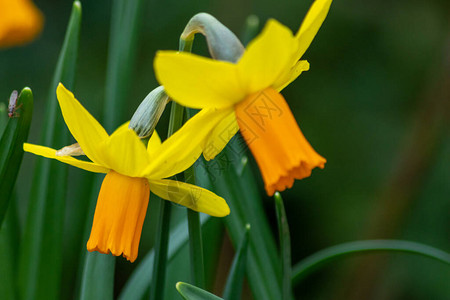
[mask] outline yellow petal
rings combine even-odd
[[[293,66],[291,70],[282,77],[281,76],[274,85],[273,88],[279,92],[283,89],[293,81],[304,71],[308,71],[310,67],[309,63],[305,60],[300,60]]]
[[[126,130],[128,130],[128,129],[130,122],[131,121],[128,121],[124,123],[117,128],[113,133],[114,134],[116,134]]]
[[[149,140],[147,147],[147,151],[151,158],[157,150],[161,145],[161,140],[156,130],[155,129],[150,139]]]
[[[148,154],[144,145],[134,131],[130,129],[126,129],[113,134],[112,136],[103,143],[102,148],[107,165],[112,169],[121,174],[132,177],[143,177],[143,171],[150,162]]]
[[[62,162],[76,167],[88,171],[98,173],[108,173],[109,169],[100,165],[96,163],[85,161],[79,160],[74,158],[70,156],[56,156],[56,152],[57,150],[50,148],[38,145],[24,143],[23,147],[24,151],[45,157],[55,159]]]
[[[244,91],[241,87],[237,73],[237,69],[236,65],[228,62],[218,61],[187,53],[180,53],[172,51],[159,51],[156,56],[154,63],[156,77],[167,93],[172,99],[187,107],[196,108],[206,108],[210,107],[221,108],[230,106],[239,101],[245,96]]]
[[[207,139],[204,149],[203,154],[206,160],[211,160],[223,150],[231,138],[236,134],[239,129],[234,109],[230,109],[228,115],[222,120],[218,124],[212,131]]]
[[[75,139],[80,145],[86,156],[94,162],[106,166],[103,158],[103,154],[101,150],[101,145],[108,137],[108,135],[104,129],[95,119],[79,102],[70,91],[69,91],[60,83],[57,89],[57,96],[62,112],[65,121],[71,133]]]
[[[309,10],[298,31],[296,35],[296,40],[297,38],[299,44],[297,54],[295,61],[299,60],[305,52],[310,45],[315,36],[320,28],[328,13],[332,0],[316,0],[312,5]]]
[[[257,92],[273,85],[277,79],[285,73],[289,71],[292,65],[292,58],[297,44],[290,30],[286,27],[275,20],[271,19],[267,23],[261,34],[254,39],[249,45],[238,63],[239,73],[243,85],[246,89],[247,95]]]
[[[39,9],[34,5],[32,1],[26,0],[0,0],[0,48],[22,45],[33,40],[41,31],[43,26],[43,16]]]
[[[162,198],[187,207],[193,210],[211,215],[211,216],[222,217],[228,215],[230,211],[229,207],[224,199],[209,191],[200,187],[181,182],[169,180],[149,180],[150,191]]]
[[[204,109],[186,122],[178,131],[162,143],[162,144],[153,155],[150,166],[145,171],[145,177],[152,179],[160,179],[169,177],[179,173],[187,169],[198,159],[202,152],[207,138],[215,126],[229,114],[229,110]]]

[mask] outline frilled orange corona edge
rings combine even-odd
[[[302,133],[289,107],[281,94],[271,88],[267,88],[248,97],[243,101],[239,102],[235,107],[236,118],[242,135],[253,154],[261,171],[265,184],[265,189],[269,196],[273,195],[275,191],[282,191],[287,188],[291,188],[295,179],[301,179],[310,176],[311,172],[315,167],[323,168],[327,160],[316,153]]]
[[[98,251],[105,254],[111,253],[116,256],[122,255],[131,262],[135,261],[137,257],[139,244],[142,228],[146,213],[149,199],[150,191],[148,180],[144,178],[135,178],[123,175],[111,170],[107,174],[102,184],[98,198],[92,227],[90,237],[87,243],[87,247],[88,251]]]
[[[4,48],[22,45],[31,41],[42,31],[44,17],[38,8],[34,5],[32,1],[26,0],[0,0],[0,48]]]

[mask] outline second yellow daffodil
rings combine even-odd
[[[316,0],[310,9],[295,37],[290,30],[275,20],[269,20],[261,34],[251,42],[240,59],[235,63],[214,60],[187,53],[171,51],[159,51],[154,62],[157,78],[172,99],[187,107],[201,108],[204,113],[193,118],[198,129],[208,127],[212,130],[203,143],[203,154],[207,160],[214,158],[225,146],[230,139],[239,129],[258,163],[264,180],[267,193],[272,196],[275,191],[281,191],[293,185],[294,179],[300,179],[310,176],[312,169],[316,167],[323,168],[326,160],[315,152],[303,135],[284,98],[279,92],[303,72],[309,70],[309,63],[304,60],[299,60],[309,46],[325,18],[331,4],[331,0]],[[211,123],[210,119],[215,119],[218,114],[225,115],[218,125]]]
[[[122,255],[133,263],[137,256],[142,227],[146,213],[150,191],[164,199],[213,216],[224,216],[229,214],[229,208],[224,199],[205,189],[186,183],[165,179],[183,171],[196,162],[194,153],[198,153],[199,141],[206,135],[207,131],[194,131],[189,122],[178,132],[162,143],[155,131],[146,148],[135,132],[128,128],[128,123],[121,126],[110,137],[94,117],[87,112],[70,91],[60,84],[57,89],[57,96],[65,122],[81,149],[76,154],[84,153],[91,161],[80,160],[64,154],[71,154],[46,147],[24,143],[24,150],[31,153],[60,161],[91,172],[106,173],[98,198],[90,237],[87,246],[87,250]]]

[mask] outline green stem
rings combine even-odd
[[[199,213],[190,209],[187,209],[188,218],[189,238],[190,253],[191,273],[191,279],[194,285],[200,288],[205,288],[204,262],[203,252],[202,231],[201,229]]]
[[[400,240],[364,240],[345,243],[330,247],[317,252],[299,262],[293,269],[293,274],[292,281],[294,285],[300,283],[306,276],[330,262],[349,255],[389,251],[402,252],[421,255],[441,261],[450,265],[450,254],[433,247],[419,243]]]
[[[164,299],[164,291],[166,272],[167,255],[169,234],[170,224],[171,208],[171,204],[167,201],[160,199],[160,217],[156,239],[155,247],[154,266],[153,271],[151,288],[150,299]]]
[[[168,245],[171,213],[171,203],[160,198],[160,216],[155,245],[154,268],[153,266],[152,282],[150,290],[150,299],[164,299],[164,290],[166,273],[166,269]],[[172,102],[171,112],[168,131],[168,138],[181,127],[183,120],[184,108],[175,102]]]
[[[204,260],[203,251],[202,231],[200,221],[199,213],[190,209],[187,209],[189,236],[190,253],[191,273],[191,280],[194,285],[201,288],[205,288]],[[179,51],[191,52],[194,39],[194,36],[187,39],[180,38],[179,47]],[[192,166],[187,170],[185,172],[185,181],[192,184],[196,184],[194,166]],[[194,110],[186,108],[186,113],[188,119],[195,114]]]

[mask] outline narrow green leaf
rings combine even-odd
[[[176,287],[181,296],[186,300],[218,300],[223,299],[214,295],[208,292],[195,286],[188,284],[189,283],[177,282]]]
[[[0,102],[0,136],[2,135],[7,123],[8,119],[7,108],[5,104],[6,103]]]
[[[152,279],[152,283],[150,291],[150,299],[164,299],[164,290],[166,275],[166,268],[169,236],[170,222],[171,206],[172,204],[168,201],[159,198],[160,204],[160,218],[159,223],[157,228],[157,232],[155,246],[155,252],[153,268]]]
[[[67,166],[56,161],[41,158],[37,158],[35,172],[29,200],[26,227],[20,252],[19,267],[19,288],[21,299],[59,299],[62,266],[62,247],[64,216],[65,197],[67,181]],[[60,81],[70,90],[73,85],[78,47],[81,16],[81,5],[79,1],[74,1],[72,10],[64,41],[50,87],[47,102],[41,144],[52,147],[60,147],[69,143],[69,135],[58,107],[55,90]]]
[[[105,93],[103,126],[110,132],[125,121],[126,117],[123,113],[126,112],[127,98],[131,86],[133,69],[137,48],[137,39],[139,31],[139,24],[141,23],[144,4],[145,0],[114,0],[113,3],[110,36],[108,50],[108,55],[106,85]]]
[[[224,218],[225,224],[232,241],[236,247],[241,240],[243,235],[242,229],[247,223],[251,225],[252,233],[249,237],[249,243],[247,263],[247,277],[255,299],[281,299],[281,288],[279,280],[281,268],[273,236],[270,230],[267,218],[264,211],[256,183],[255,176],[247,164],[245,152],[245,143],[239,134],[230,141],[225,149],[213,160],[206,163],[203,158],[196,162],[196,168],[203,173],[199,178],[198,184],[211,190],[224,198],[230,206],[231,211],[230,215]]]
[[[160,200],[160,218],[157,231],[155,246],[155,253],[153,270],[152,283],[150,289],[150,299],[164,299],[164,290],[166,275],[166,269],[169,235],[171,212],[171,202],[161,199]],[[184,108],[175,102],[172,103],[167,137],[169,137],[179,129],[182,125],[184,114]]]
[[[357,241],[345,243],[330,247],[317,252],[304,259],[294,266],[293,271],[293,284],[295,285],[299,283],[308,275],[316,270],[333,261],[347,256],[381,252],[401,252],[420,255],[428,257],[445,263],[450,265],[450,253],[441,250],[424,244],[409,241],[397,240],[364,240],[360,241]]]
[[[149,288],[152,280],[152,273],[154,262],[154,249],[148,253],[146,255],[136,268],[125,285],[118,298],[119,300],[138,299],[142,299]],[[170,240],[168,252],[168,262],[170,262],[175,255],[179,252],[182,247],[188,243],[188,238],[187,221],[183,221],[173,229],[170,231]],[[208,215],[202,214],[200,218],[201,224],[204,224],[211,219]]]
[[[199,213],[190,209],[187,209],[188,224],[189,232],[190,260],[191,278],[191,282],[198,287],[205,288],[205,274],[204,257],[203,248],[202,229],[201,227]],[[196,180],[195,169],[193,165],[184,172],[186,182],[191,184],[196,185]],[[186,114],[188,119],[192,117],[194,113],[193,109],[186,108]],[[190,52],[193,43],[185,43],[179,47],[188,47]]]
[[[242,239],[237,252],[234,257],[233,261],[223,294],[223,298],[227,300],[239,299],[241,298],[243,282],[246,269],[245,268],[247,261],[247,255],[248,241],[250,226],[248,223],[245,228],[245,233]]]
[[[292,298],[292,291],[291,276],[292,272],[291,267],[291,252],[290,233],[284,206],[282,198],[279,192],[276,192],[274,196],[277,220],[278,224],[279,234],[280,247],[282,266],[282,299],[286,300]]]
[[[113,299],[113,284],[115,264],[114,262],[115,258],[111,255],[107,255],[96,252],[87,253],[86,257],[85,270],[82,283],[80,299],[89,300],[100,299],[98,295],[101,295],[101,299]]]
[[[7,125],[0,141],[0,225],[0,229],[6,212],[13,190],[24,153],[23,148],[23,143],[27,141],[32,117],[33,105],[33,96],[31,90],[28,88],[24,88],[17,100],[17,107],[21,107],[17,109],[17,115],[9,119]]]
[[[0,291],[1,299],[8,300],[12,300],[17,299],[18,295],[16,288],[17,268],[17,251],[19,247],[19,240],[20,234],[15,197],[12,198],[2,226],[0,230],[0,268],[2,276],[2,280],[0,280]]]
[[[198,287],[204,288],[205,286],[204,262],[203,251],[202,231],[201,229],[199,213],[190,209],[187,209],[188,221],[189,236],[190,252],[191,274],[191,279]]]

